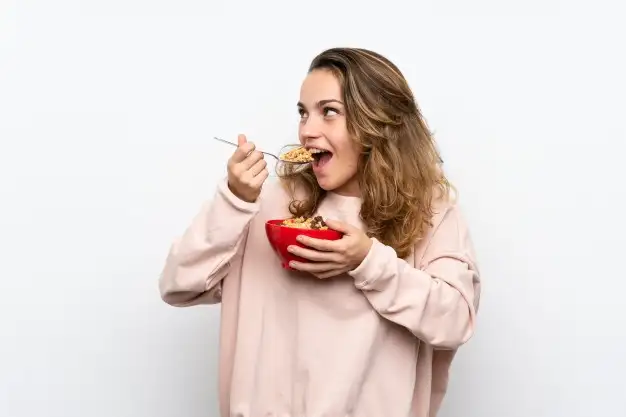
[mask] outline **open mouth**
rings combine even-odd
[[[308,148],[308,150],[311,154],[314,159],[313,166],[317,168],[321,168],[329,162],[333,155],[332,152],[328,151],[324,149],[316,148]]]

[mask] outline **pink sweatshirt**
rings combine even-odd
[[[308,274],[284,271],[267,241],[264,226],[266,220],[289,217],[288,196],[278,181],[266,183],[258,202],[247,203],[232,195],[225,181],[219,184],[215,198],[206,204],[180,239],[173,243],[160,280],[160,291],[164,301],[175,306],[221,303],[220,359],[219,363],[220,407],[222,417],[435,417],[446,390],[449,368],[457,348],[473,335],[480,291],[480,283],[471,241],[458,207],[449,203],[438,206],[432,229],[426,238],[416,245],[415,254],[406,259],[399,259],[393,249],[375,240],[367,257],[356,269],[337,279],[320,280]],[[359,217],[360,199],[330,193],[320,206],[318,214],[362,227]]]

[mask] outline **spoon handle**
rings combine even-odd
[[[216,140],[236,147],[240,146],[237,144],[232,142],[216,137],[213,138]],[[260,152],[264,154],[272,157],[276,159],[277,160],[279,160],[279,157],[271,153],[260,151]]]

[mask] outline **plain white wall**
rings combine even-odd
[[[213,134],[232,139],[241,131],[269,152],[296,139],[298,89],[310,59],[324,48],[341,45],[367,47],[387,55],[403,69],[440,144],[448,173],[458,187],[480,256],[484,287],[478,334],[458,355],[442,417],[623,417],[626,373],[625,238],[626,180],[625,65],[621,11],[609,3],[541,1],[397,2],[358,5],[355,1],[291,3],[183,0],[35,1],[4,0],[0,4],[0,397],[0,417],[216,417],[216,362],[219,307],[173,309],[160,301],[156,281],[171,239],[183,230],[204,199],[210,198],[232,148],[210,141]]]

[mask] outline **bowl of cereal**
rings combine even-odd
[[[293,261],[306,262],[310,262],[291,253],[286,249],[291,245],[306,247],[295,240],[298,235],[305,235],[317,239],[334,240],[338,240],[342,238],[343,234],[328,227],[321,216],[316,216],[307,218],[303,217],[267,221],[265,225],[266,232],[270,245],[279,258],[283,268],[290,269],[289,262]]]

